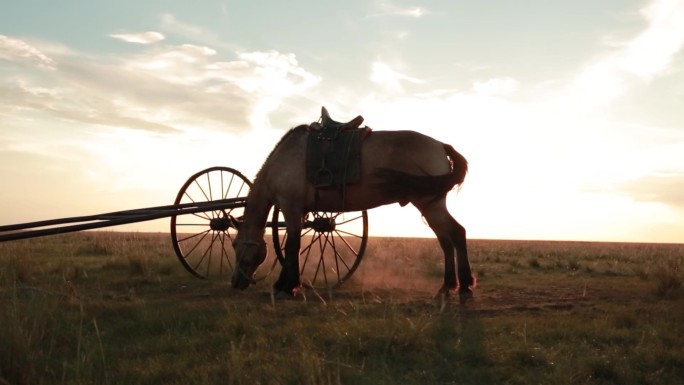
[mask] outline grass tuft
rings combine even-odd
[[[656,295],[660,298],[676,298],[681,294],[684,272],[682,266],[682,258],[678,257],[670,257],[656,267],[653,276],[656,282]]]

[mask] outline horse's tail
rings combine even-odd
[[[454,176],[453,177],[454,183],[450,189],[456,185],[460,186],[463,182],[468,171],[468,163],[464,156],[457,152],[451,145],[447,144],[443,144],[444,148],[451,163],[451,170],[450,175]]]
[[[460,186],[463,182],[468,170],[468,161],[450,145],[442,144],[451,164],[451,171],[446,174],[434,176],[430,175],[415,175],[396,170],[385,168],[380,168],[375,171],[374,175],[382,181],[375,185],[382,189],[387,193],[391,195],[396,195],[402,200],[410,200],[411,197],[420,196],[429,196],[444,197],[448,191],[452,190],[456,185]]]

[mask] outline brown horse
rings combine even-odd
[[[233,243],[237,260],[237,266],[232,277],[232,287],[245,290],[254,280],[253,275],[267,254],[264,236],[267,217],[271,208],[276,204],[284,215],[288,237],[285,246],[285,258],[279,278],[274,285],[275,293],[293,295],[301,287],[299,268],[300,237],[304,214],[314,211],[359,211],[397,202],[403,206],[410,202],[419,210],[437,237],[445,256],[444,283],[439,292],[447,294],[457,288],[462,296],[472,296],[471,288],[475,283],[468,260],[465,229],[449,213],[446,206],[446,193],[462,183],[467,172],[467,160],[450,146],[425,135],[411,131],[374,131],[362,141],[360,179],[357,183],[347,185],[345,193],[340,194],[338,189],[317,189],[306,179],[307,137],[314,124],[295,127],[286,133],[267,158],[257,175],[247,199],[244,220]],[[458,282],[454,257],[454,248],[458,259]],[[360,124],[360,117],[347,124]],[[328,117],[324,108],[322,118]]]

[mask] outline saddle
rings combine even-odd
[[[340,187],[350,183],[355,183],[360,180],[361,170],[361,142],[372,130],[366,126],[360,127],[364,119],[360,115],[347,122],[339,122],[332,119],[326,109],[322,107],[321,117],[319,121],[310,124],[307,142],[307,179],[318,189]]]

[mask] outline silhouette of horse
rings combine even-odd
[[[345,124],[332,121],[323,107],[322,124],[316,123],[297,126],[286,133],[268,156],[257,175],[247,199],[244,219],[233,242],[237,263],[232,279],[232,287],[245,290],[254,281],[253,276],[258,266],[264,262],[267,254],[264,236],[267,217],[273,205],[277,205],[284,216],[288,235],[285,247],[285,257],[281,272],[273,288],[278,295],[295,295],[301,286],[299,268],[300,237],[304,214],[314,211],[359,211],[393,203],[404,205],[410,203],[418,209],[434,232],[444,253],[444,282],[438,293],[447,294],[457,288],[462,297],[472,296],[471,288],[476,284],[468,260],[465,229],[449,213],[446,206],[446,193],[463,182],[468,168],[466,159],[449,145],[414,131],[373,131],[362,140],[360,152],[360,174],[356,183],[346,185],[342,194],[338,188],[318,189],[307,179],[307,138],[316,129],[320,136],[321,126],[345,129],[356,128],[364,120],[360,116]],[[458,280],[454,258],[454,248],[457,256]]]

